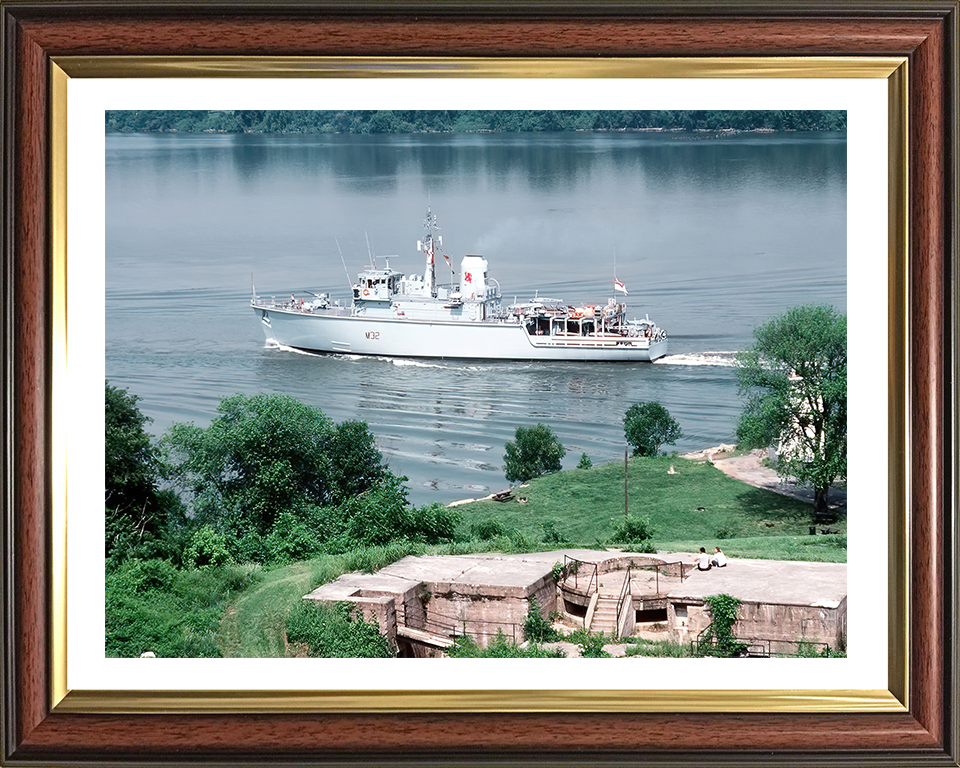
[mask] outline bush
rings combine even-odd
[[[580,460],[577,466],[578,469],[588,469],[592,468],[593,464],[591,460],[586,453],[582,453]]]
[[[541,424],[531,427],[517,427],[514,442],[508,441],[505,445],[505,476],[508,482],[523,482],[561,469],[561,460],[567,451],[549,427]]]
[[[307,644],[309,657],[340,658],[390,658],[396,656],[381,633],[377,624],[350,615],[350,604],[340,603],[333,607],[302,600],[287,619],[287,637],[290,642]]]
[[[225,565],[233,560],[226,546],[226,542],[223,535],[215,531],[209,526],[204,526],[196,531],[184,553],[184,560],[189,568],[205,568]]]
[[[553,545],[561,545],[567,543],[567,538],[557,530],[555,521],[551,520],[544,520],[541,524],[543,531],[543,543]]]
[[[317,536],[304,523],[291,513],[284,512],[280,515],[270,532],[263,541],[263,547],[268,561],[274,564],[287,564],[311,558],[320,553],[321,546]]]
[[[618,523],[611,541],[618,544],[627,545],[640,551],[652,551],[642,548],[648,546],[647,542],[653,537],[655,531],[651,525],[649,517],[645,516],[633,517],[629,516]]]
[[[551,642],[557,639],[557,634],[551,625],[542,615],[539,603],[535,597],[530,597],[528,612],[524,624],[524,635],[526,640],[532,643],[539,643]]]
[[[610,658],[611,654],[604,650],[604,646],[607,642],[608,638],[602,633],[592,633],[586,632],[580,638],[577,643],[580,651],[580,656],[584,658]]]
[[[703,633],[701,643],[701,654],[706,656],[729,657],[739,656],[745,649],[744,644],[738,642],[732,634],[732,628],[737,620],[737,614],[741,601],[727,594],[720,594],[706,597],[705,601],[709,607],[711,618],[711,622]]]
[[[664,407],[657,402],[641,402],[632,406],[626,411],[623,421],[626,441],[633,447],[633,456],[656,456],[662,444],[673,444],[682,437],[681,428]]]

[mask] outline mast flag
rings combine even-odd
[[[629,294],[627,290],[622,282],[615,278],[614,283],[614,287],[615,291],[619,291],[625,294]]]

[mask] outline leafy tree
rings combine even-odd
[[[561,460],[567,451],[549,427],[541,424],[531,427],[517,427],[515,434],[515,441],[506,443],[504,458],[506,479],[510,482],[524,482],[547,473],[559,471],[561,467]]]
[[[812,484],[815,493],[814,512],[816,517],[826,516],[828,511],[828,489],[831,484],[846,477],[847,451],[847,318],[828,306],[807,305],[793,308],[754,330],[755,344],[737,356],[736,369],[741,394],[747,397],[737,430],[738,444],[744,448],[778,447],[778,473],[783,477],[794,477],[799,482]]]
[[[675,444],[676,440],[682,437],[681,428],[664,407],[657,402],[640,402],[632,406],[626,411],[623,421],[626,441],[633,447],[633,456],[656,456],[661,445],[666,444]]]
[[[593,464],[590,458],[586,453],[582,453],[581,457],[577,466],[578,469],[588,469],[592,468]]]
[[[282,395],[232,396],[220,401],[218,415],[206,429],[190,424],[174,424],[163,439],[173,460],[177,483],[192,496],[196,519],[239,541],[252,533],[265,537],[281,513],[302,511],[311,506],[337,505],[350,495],[368,490],[384,476],[382,457],[374,447],[372,434],[357,421],[338,426],[318,409]]]
[[[150,420],[140,412],[137,406],[139,398],[126,390],[114,387],[105,381],[105,501],[106,523],[105,552],[108,557],[122,558],[136,548],[149,550],[140,554],[152,555],[162,548],[158,541],[166,526],[169,514],[178,507],[178,503],[173,493],[159,490],[158,485],[163,469],[158,448],[152,442],[144,427]]]

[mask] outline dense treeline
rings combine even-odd
[[[490,132],[666,130],[726,130],[749,131],[763,130],[834,131],[846,129],[846,112],[815,110],[650,110],[646,111],[500,110],[475,111],[445,110],[312,111],[232,110],[217,111],[179,110],[111,110],[106,112],[105,126],[108,132],[196,132],[313,134],[318,133],[373,134],[397,133]]]

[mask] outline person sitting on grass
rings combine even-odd
[[[701,547],[697,565],[699,571],[705,571],[710,570],[711,566],[710,558],[707,554],[704,547]]]
[[[717,546],[711,560],[711,565],[717,567],[725,567],[727,564],[727,560],[724,554],[718,546]]]

